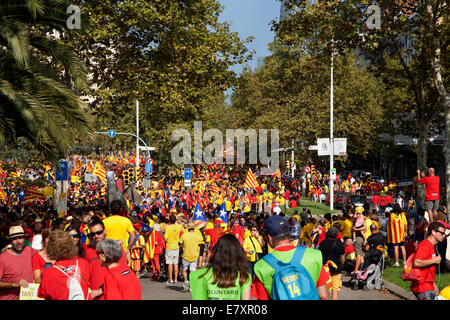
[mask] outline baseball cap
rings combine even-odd
[[[270,217],[266,219],[264,223],[263,228],[267,233],[268,234],[272,236],[276,236],[282,234],[288,234],[289,232],[289,227],[288,223],[286,219],[280,216],[270,216]]]
[[[356,212],[359,213],[363,213],[364,212],[364,208],[361,206],[357,206],[355,209]]]

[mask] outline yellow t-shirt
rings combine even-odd
[[[343,237],[352,238],[352,234],[353,222],[349,219],[345,219],[345,220],[341,222],[341,226],[340,229],[342,236]]]
[[[214,228],[214,224],[212,222],[208,221],[205,227],[205,230],[212,229]],[[205,239],[208,244],[211,240],[211,239],[210,235],[206,235]]]
[[[372,223],[372,220],[369,218],[368,217],[365,221],[366,225],[365,240],[366,238],[366,241],[371,234],[370,227]]]
[[[199,257],[200,249],[199,245],[200,245],[203,240],[203,239],[200,233],[200,235],[196,232],[190,232],[188,231],[181,236],[180,240],[183,250],[182,258],[187,261],[191,262],[195,261]],[[199,229],[194,229],[197,230]]]
[[[227,212],[231,211],[232,204],[230,200],[228,200],[225,202],[226,210]]]
[[[181,224],[171,224],[166,227],[166,228],[164,237],[166,241],[166,249],[169,250],[174,250],[179,248],[179,246],[180,234],[183,229],[183,225]]]
[[[243,248],[250,252],[254,249],[254,254],[246,254],[248,262],[255,262],[256,260],[256,253],[262,253],[262,249],[260,244],[258,240],[254,237],[250,236],[244,238]]]
[[[122,246],[125,250],[128,246],[129,237],[132,232],[134,232],[134,228],[129,218],[117,215],[113,215],[103,220],[106,232],[106,238],[117,240],[122,240],[123,242]]]

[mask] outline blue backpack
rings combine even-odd
[[[318,292],[315,284],[310,274],[304,266],[300,264],[306,249],[303,247],[297,247],[291,261],[287,263],[280,261],[271,254],[267,254],[263,258],[275,271],[273,278],[272,289],[272,300],[319,300]]]

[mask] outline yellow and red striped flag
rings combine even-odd
[[[25,204],[39,199],[44,200],[46,199],[46,196],[44,195],[44,191],[35,190],[31,189],[26,189],[25,191],[25,195],[24,199],[22,203]]]
[[[256,177],[253,173],[250,167],[247,173],[246,179],[244,183],[244,187],[246,188],[250,188],[254,189],[258,187],[259,185],[256,179]]]
[[[211,188],[211,192],[216,194],[220,194],[222,190],[218,187],[216,183],[213,182]]]
[[[97,175],[100,180],[104,183],[108,182],[107,181],[106,176],[106,172],[104,166],[98,161],[97,161],[94,168],[93,173],[93,174]]]
[[[277,170],[273,175],[277,177],[279,179],[281,179],[281,171],[279,167]]]

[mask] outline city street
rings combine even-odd
[[[169,285],[164,282],[151,281],[147,278],[141,278],[140,281],[142,289],[142,300],[192,300],[192,297],[190,293],[183,292],[183,283],[181,282]],[[359,290],[353,290],[344,286],[343,286],[338,300],[356,300],[354,301],[363,300],[404,300],[398,296],[393,294],[386,290],[373,290],[365,291],[361,289]],[[348,277],[343,276],[343,281],[347,281]]]

